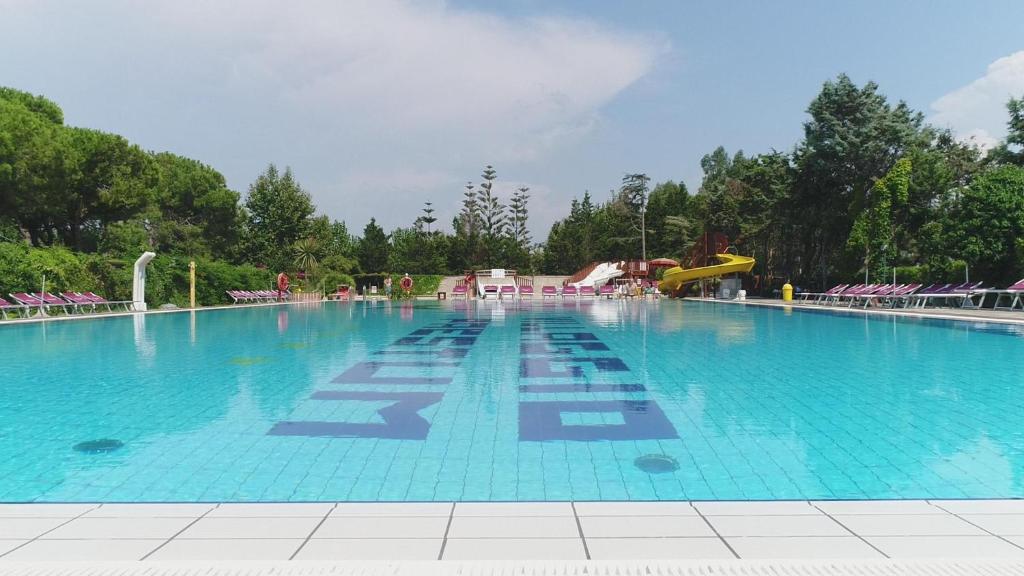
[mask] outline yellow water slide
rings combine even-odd
[[[662,280],[659,284],[659,289],[663,292],[671,293],[677,291],[685,284],[707,278],[718,277],[734,273],[749,273],[755,265],[755,260],[749,257],[727,254],[716,254],[715,257],[720,263],[716,265],[687,269],[680,267],[671,268],[666,270]]]

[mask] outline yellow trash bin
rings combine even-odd
[[[793,286],[788,282],[783,285],[782,290],[782,297],[783,301],[787,301],[788,302],[793,300]]]

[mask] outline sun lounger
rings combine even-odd
[[[841,292],[832,295],[824,300],[824,303],[828,305],[838,305],[844,303],[844,300],[850,300],[859,295],[867,293],[876,289],[879,286],[875,284],[861,284],[847,289]]]
[[[978,290],[981,286],[982,282],[971,283],[970,281],[955,285],[948,285],[942,290],[934,293],[923,295],[916,301],[919,308],[926,308],[930,303],[934,303],[942,302],[946,303],[959,301],[958,307],[965,307],[965,302],[972,291]]]
[[[71,305],[65,301],[50,294],[47,294],[47,298],[40,294],[34,293],[11,293],[10,295],[17,303],[25,306],[37,308],[47,313],[56,307],[61,308],[64,312],[69,313],[68,307]]]
[[[453,288],[452,293],[453,298],[460,298],[468,299],[468,295],[469,291],[467,285],[463,284],[464,285],[458,285]]]
[[[580,297],[596,297],[596,292],[593,286],[582,286],[579,291]]]
[[[562,290],[562,295],[563,299],[569,296],[576,298],[578,295],[578,291],[576,287],[571,285],[566,285]]]
[[[609,299],[613,298],[615,294],[615,289],[613,285],[609,284],[605,284],[599,288],[599,295],[605,297]]]
[[[75,306],[81,312],[85,312],[87,308],[89,312],[96,312],[97,303],[79,293],[67,291],[61,293],[60,296],[67,301]]]
[[[29,306],[22,304],[18,304],[12,303],[0,297],[0,316],[4,319],[8,319],[10,313],[14,313],[21,317],[23,313],[26,317],[31,308]]]
[[[528,298],[532,299],[534,295],[534,287],[531,285],[524,285],[518,287],[518,294],[520,299],[524,298]]]
[[[232,304],[237,304],[241,302],[247,302],[251,301],[251,295],[250,295],[244,291],[236,290],[227,290],[226,292],[229,297],[233,300]]]
[[[501,285],[499,292],[499,297],[502,299],[514,299],[516,295],[516,290],[515,286],[509,285]]]
[[[856,285],[848,286],[840,290],[833,292],[830,294],[823,294],[812,302],[816,304],[830,305],[838,302],[839,296],[845,293],[854,293],[859,290],[864,288],[865,285],[860,284]]]
[[[483,296],[485,300],[488,296],[492,296],[497,299],[499,295],[499,290],[497,285],[484,285],[483,292]]]
[[[861,305],[866,308],[873,302],[875,302],[880,298],[885,296],[894,294],[899,287],[891,284],[876,285],[871,289],[850,296],[848,307],[852,308],[854,304]]]
[[[891,294],[881,296],[878,301],[881,306],[889,308],[897,308],[906,300],[915,293],[922,288],[922,284],[918,283],[913,283],[900,286]]]
[[[546,285],[542,287],[541,295],[542,293],[542,299],[549,298],[553,298],[557,297],[558,293],[557,288],[553,286]]]
[[[933,284],[909,296],[902,301],[902,307],[907,308],[917,308],[926,296],[933,294],[941,293],[953,286],[947,283],[942,284]]]
[[[974,307],[981,308],[984,304],[986,297],[990,294],[996,294],[996,299],[992,308],[996,310],[1014,310],[1019,306],[1024,310],[1024,299],[1021,298],[1024,293],[1024,278],[1014,284],[1004,289],[986,289],[974,290],[969,292],[964,303],[965,307]],[[976,304],[973,299],[976,295],[980,298]],[[1008,302],[1008,305],[1000,305],[1004,300]]]
[[[97,305],[104,305],[108,307],[108,310],[112,311],[115,306],[124,306],[126,311],[130,311],[133,303],[132,301],[110,301],[103,297],[91,292],[81,292],[81,296],[87,298]]]
[[[837,294],[850,287],[850,284],[840,284],[824,292],[804,292],[800,294],[801,302],[806,302],[810,301],[814,303],[818,302],[823,298]]]

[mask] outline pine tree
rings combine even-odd
[[[464,199],[462,202],[463,207],[459,219],[462,224],[465,235],[470,238],[474,237],[479,227],[479,203],[476,191],[472,182],[467,182],[465,186],[466,192],[463,193]]]
[[[419,217],[418,221],[427,225],[427,234],[429,235],[431,232],[431,225],[438,220],[433,216],[433,212],[436,210],[432,208],[432,202],[427,201],[429,202],[425,202],[425,206],[422,210],[424,214],[423,216]]]
[[[482,232],[490,240],[502,235],[507,224],[505,206],[500,203],[493,189],[493,184],[497,177],[495,168],[488,164],[481,175],[484,181],[480,185],[479,200],[482,219]]]
[[[527,227],[528,211],[527,207],[529,196],[528,192],[529,188],[524,186],[517,189],[513,195],[509,206],[511,213],[510,237],[517,246],[528,251],[532,239],[530,237]]]

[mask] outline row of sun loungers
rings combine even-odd
[[[596,289],[592,286],[577,287],[570,285],[564,287],[560,290],[554,286],[546,285],[541,288],[541,298],[595,298],[600,296],[611,298],[615,296],[616,292],[615,287],[609,283]],[[526,285],[516,287],[507,285],[484,285],[483,290],[484,298],[506,299],[519,298],[534,298],[534,286]],[[465,285],[457,285],[452,292],[453,298],[468,298],[470,294],[469,288]]]
[[[806,292],[799,295],[802,302],[810,304],[853,307],[857,306],[868,307],[873,305],[878,307],[919,309],[931,306],[942,306],[966,308],[983,308],[988,295],[995,295],[994,308],[1003,310],[1024,309],[1024,279],[1005,289],[982,288],[982,282],[953,284],[934,284],[922,288],[922,284],[878,284],[838,285],[827,291],[818,293]]]
[[[259,290],[255,291],[235,290],[229,290],[225,292],[233,300],[232,304],[247,303],[260,303],[273,302],[278,300],[279,293],[274,290]],[[280,294],[281,298],[287,300],[292,296],[290,292],[285,291]]]
[[[10,294],[11,301],[0,297],[0,317],[7,319],[11,317],[28,317],[35,313],[53,314],[62,312],[66,314],[81,313],[94,313],[104,310],[111,312],[120,307],[126,311],[130,310],[131,301],[111,301],[92,292],[61,292],[58,296],[51,293],[30,293],[20,292]]]

